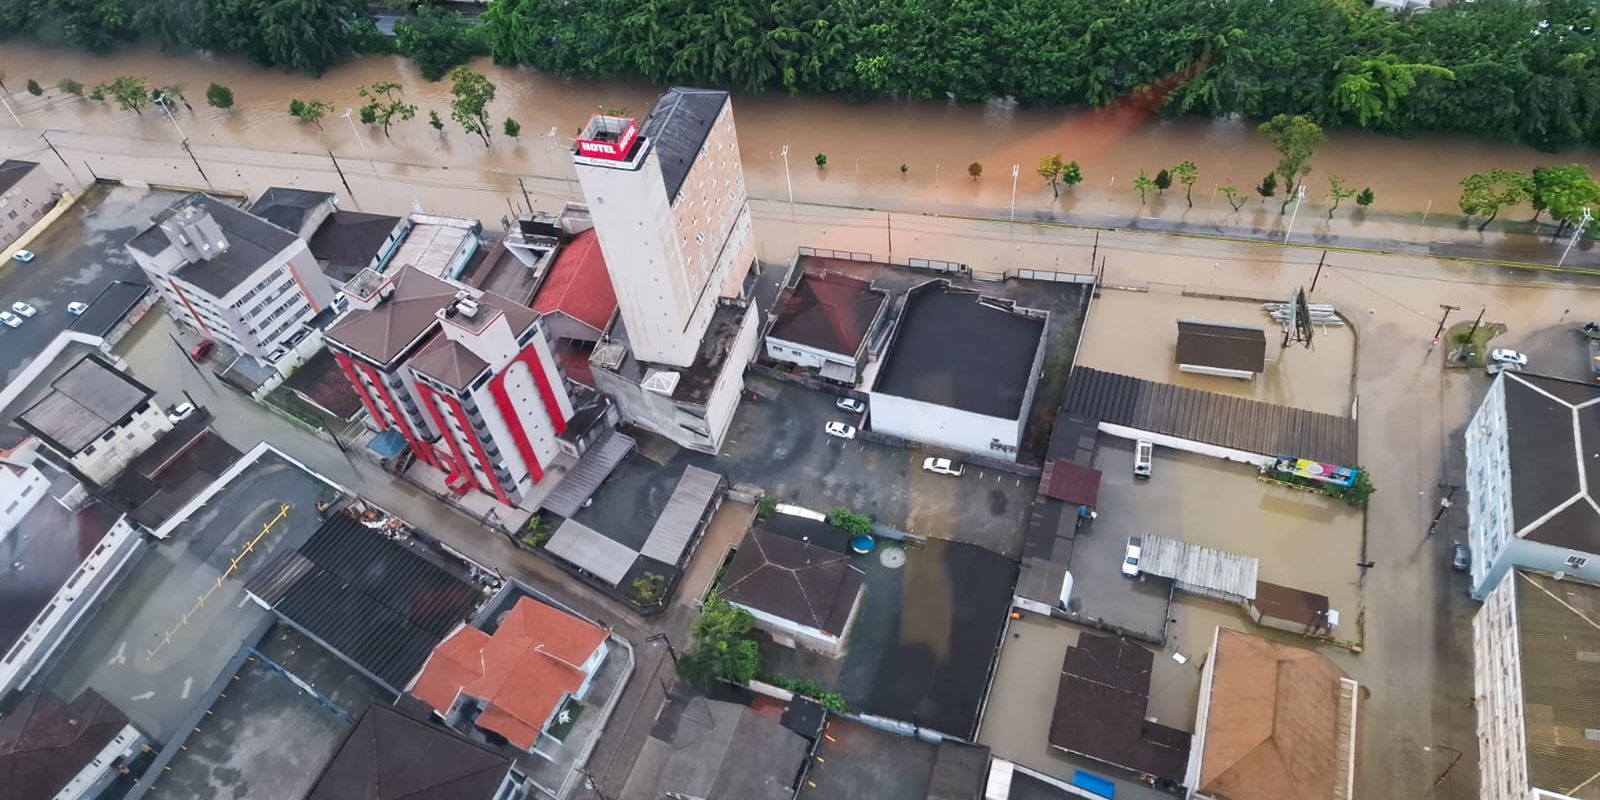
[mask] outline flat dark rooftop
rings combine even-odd
[[[1268,456],[1285,455],[1344,466],[1357,465],[1357,422],[1353,419],[1303,410],[1117,374],[1080,366],[1074,368],[1068,377],[1061,409],[1065,414]]]
[[[69,329],[96,336],[103,337],[126,319],[130,310],[152,289],[148,284],[123,281],[112,281],[89,304],[87,309],[69,324]]]
[[[912,737],[901,736],[840,717],[834,717],[828,722],[823,739],[799,795],[806,800],[927,800],[940,747]]]
[[[195,414],[184,420],[133,461],[108,488],[108,493],[127,510],[131,519],[152,530],[158,528],[242,457],[242,453],[208,428],[210,415]]]
[[[640,127],[640,137],[651,140],[658,159],[669,203],[673,202],[729,96],[726,91],[700,89],[684,87],[671,87],[660,97]]]
[[[397,694],[404,689],[442,639],[470,617],[482,596],[473,585],[342,512],[329,517],[299,550],[280,553],[247,582],[246,588],[295,626],[359,666]]]
[[[1590,553],[1600,552],[1600,514],[1586,498],[1600,498],[1600,470],[1593,467],[1595,455],[1600,453],[1600,386],[1545,376],[1508,372],[1502,373],[1510,467],[1513,528],[1522,538]],[[1574,498],[1578,500],[1551,515],[1553,511]]]
[[[181,200],[153,217],[149,226],[129,242],[129,246],[154,257],[171,246],[159,225],[187,207],[196,206],[207,212],[222,230],[230,245],[226,250],[213,258],[182,266],[174,271],[174,275],[218,297],[224,296],[280,252],[298,240],[295,234],[241,209],[202,194],[195,194]]]
[[[1085,633],[1066,651],[1049,736],[1051,746],[1130,770],[1181,783],[1187,764],[1191,734],[1146,720],[1154,653],[1127,639]]]
[[[293,233],[298,233],[313,208],[335,197],[326,192],[288,187],[269,187],[249,209],[250,213]]]
[[[96,500],[77,513],[69,511],[45,493],[11,533],[0,536],[0,563],[5,565],[6,575],[0,584],[0,634],[0,653],[7,651],[26,630],[67,579],[92,552],[120,516],[113,508]]]
[[[313,256],[326,276],[340,283],[348,282],[363,269],[367,268],[378,254],[400,220],[393,216],[353,211],[338,211],[328,216],[308,242]]]
[[[870,281],[835,272],[802,273],[797,285],[779,296],[776,306],[776,319],[768,333],[769,337],[806,345],[825,351],[853,357],[859,352],[872,325],[888,302],[888,292],[872,288]]]
[[[153,391],[96,355],[90,354],[82,357],[50,382],[50,390],[17,417],[17,423],[63,453],[75,456],[113,428],[123,423],[154,395]]]
[[[17,424],[17,417],[41,398],[53,391],[52,386],[53,382],[86,356],[98,353],[98,349],[93,345],[76,342],[70,342],[28,387],[18,394],[15,399],[0,410],[0,450],[12,449],[34,434]]]
[[[688,369],[662,365],[659,370],[679,373],[679,380],[670,398],[677,403],[704,404],[708,399],[725,360],[741,328],[746,313],[756,313],[753,309],[730,304],[719,304],[716,308],[693,364]],[[654,365],[634,359],[631,349],[615,373],[633,382],[641,383]],[[619,314],[610,330],[610,337],[613,341],[626,342],[628,334]]]
[[[1025,414],[1022,404],[1033,380],[1032,367],[1039,349],[1044,346],[1045,319],[1005,310],[982,300],[977,292],[950,288],[938,281],[909,291],[899,328],[872,391],[1005,419],[1017,419]]]

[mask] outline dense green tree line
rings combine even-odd
[[[1547,146],[1600,140],[1600,45],[1594,34],[1596,6],[1583,0],[1459,2],[1427,14],[1399,18],[1350,0],[882,0],[494,0],[486,18],[488,47],[497,60],[568,74],[637,73],[659,82],[689,81],[744,89],[842,93],[863,98],[887,93],[972,100],[1009,96],[1027,104],[1107,103],[1145,93],[1166,112],[1267,118],[1280,113],[1305,114],[1322,124],[1350,124],[1393,133],[1432,130],[1460,131]]]

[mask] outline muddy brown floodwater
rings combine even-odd
[[[1255,120],[1151,117],[1135,108],[1037,109],[996,102],[982,104],[884,99],[858,104],[835,98],[768,94],[737,97],[736,116],[751,193],[772,198],[787,197],[781,146],[790,145],[789,168],[796,198],[813,202],[954,212],[977,207],[1006,209],[1011,200],[1010,165],[1022,165],[1016,200],[1019,217],[1032,210],[1094,210],[1132,203],[1131,181],[1141,168],[1150,174],[1186,159],[1198,163],[1195,207],[1212,203],[1216,185],[1231,183],[1245,193],[1275,164],[1276,154],[1255,132]],[[92,86],[120,75],[143,76],[154,86],[180,85],[193,107],[175,120],[192,141],[279,150],[334,152],[410,163],[495,169],[517,174],[570,175],[565,148],[591,113],[618,107],[642,116],[660,89],[644,82],[618,79],[571,80],[480,60],[471,65],[497,84],[494,145],[487,149],[448,119],[448,81],[426,82],[402,56],[354,58],[318,79],[252,66],[239,58],[163,54],[153,48],[133,48],[105,57],[11,41],[0,47],[0,66],[10,78],[10,100],[25,127],[174,140],[179,136],[157,110],[138,115],[65,95],[53,87],[64,77]],[[1588,148],[1553,153],[1455,135],[1427,135],[1406,140],[1343,130],[1330,132],[1313,161],[1311,201],[1327,194],[1326,175],[1340,175],[1353,187],[1371,186],[1380,210],[1457,214],[1458,182],[1465,174],[1494,167],[1522,170],[1551,163],[1600,164],[1600,152]],[[358,86],[395,79],[420,110],[417,119],[398,124],[387,141],[376,128],[362,126],[359,146],[349,124],[337,115],[358,104]],[[1058,201],[1034,171],[1041,156],[1054,152],[1081,163],[1085,183]],[[336,108],[320,129],[288,118],[286,108],[294,98],[330,101]],[[237,106],[226,113],[205,106],[203,89],[213,80],[234,89]],[[511,144],[498,135],[499,121],[509,115],[522,123],[523,138]],[[428,110],[437,110],[447,123],[442,140],[426,123]],[[50,88],[41,99],[19,91],[29,77]],[[1182,204],[1181,186],[1167,192],[1166,205]],[[983,164],[983,177],[973,180],[966,172],[972,162]],[[828,154],[828,167],[819,169],[812,160],[818,152]]]

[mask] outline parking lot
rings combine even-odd
[[[834,407],[834,396],[750,375],[746,385],[763,399],[742,402],[720,457],[681,449],[659,466],[637,453],[624,462],[596,494],[594,506],[577,514],[579,520],[619,540],[627,540],[625,530],[635,528],[643,537],[669,497],[686,463],[726,474],[731,483],[755,484],[781,500],[822,511],[842,505],[870,515],[881,524],[920,535],[974,544],[1016,558],[1020,552],[1024,516],[1037,488],[1037,480],[970,467],[962,477],[936,475],[921,470],[922,453],[855,440],[840,440],[823,433],[824,424],[830,420],[859,421]]]
[[[74,301],[90,302],[114,279],[145,283],[144,275],[123,246],[151,216],[184,195],[180,192],[102,184],[92,187],[75,205],[27,246],[37,257],[26,264],[10,261],[0,265],[0,307],[9,308],[14,301],[27,302],[38,311],[15,329],[0,327],[0,374],[10,379],[74,319],[67,312],[67,305]]]
[[[1328,596],[1333,607],[1353,618],[1360,606],[1359,571],[1362,530],[1362,512],[1333,498],[1260,482],[1253,467],[1158,447],[1150,480],[1137,480],[1132,475],[1132,442],[1100,435],[1094,464],[1103,474],[1098,517],[1090,533],[1076,537],[1070,567],[1082,613],[1142,631],[1162,622],[1156,595],[1165,609],[1166,580],[1131,580],[1121,575],[1119,566],[1129,537],[1153,534],[1260,559],[1259,579]],[[1249,624],[1242,611],[1237,614],[1239,628]]]
[[[1144,292],[1104,290],[1096,300],[1084,330],[1078,361],[1082,365],[1140,378],[1340,416],[1350,415],[1355,338],[1347,326],[1318,327],[1311,350],[1292,343],[1288,349],[1281,348],[1281,330],[1257,303],[1211,299],[1157,291]],[[1266,329],[1266,370],[1252,381],[1181,372],[1175,362],[1178,319],[1253,325]]]

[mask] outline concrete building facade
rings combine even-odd
[[[754,356],[757,324],[744,299],[744,282],[757,255],[730,100],[726,92],[676,88],[664,93],[642,125],[627,117],[600,115],[591,118],[575,146],[574,159],[620,311],[590,359],[596,387],[616,400],[623,417],[691,448],[713,452],[720,447],[738,401],[744,365]]]
[[[334,302],[335,290],[325,279],[306,242],[293,233],[256,216],[202,194],[194,194],[158,214],[145,229],[127,243],[128,250],[158,291],[169,313],[182,324],[259,361],[274,362],[305,322]]]
[[[1465,439],[1472,596],[1483,600],[1512,567],[1526,567],[1600,582],[1600,469],[1592,468],[1590,441],[1600,434],[1600,387],[1573,381],[1515,372],[1501,372],[1466,428]]]
[[[154,400],[154,391],[133,379],[110,361],[95,353],[80,357],[52,380],[15,419],[16,425],[33,436],[80,476],[100,486],[109,483],[133,460],[173,427],[163,409]]]
[[[396,430],[420,460],[446,472],[446,484],[458,491],[479,490],[508,505],[521,505],[560,455],[580,455],[568,425],[576,413],[565,380],[554,357],[539,314],[492,293],[471,290],[410,268],[386,274],[365,271],[344,290],[351,309],[328,330],[327,340],[340,367],[355,388],[378,431]]]
[[[37,162],[7,159],[0,162],[0,250],[4,250],[30,229],[33,225],[55,206],[56,185]]]

